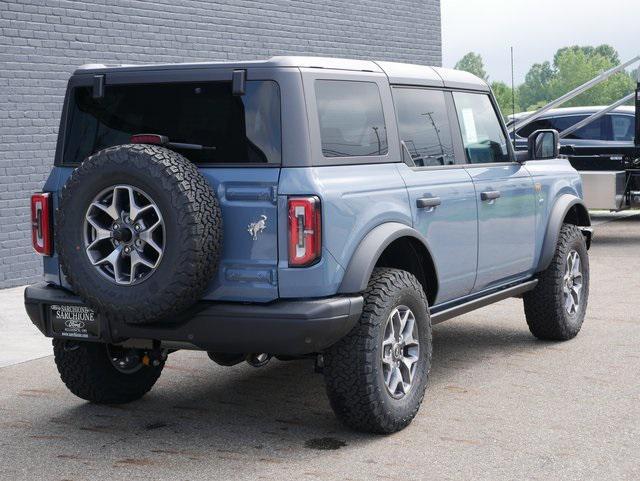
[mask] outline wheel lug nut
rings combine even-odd
[[[131,248],[128,246],[127,245],[124,249],[124,251],[127,255],[128,254],[131,252]]]
[[[141,229],[141,228],[139,224],[137,224],[134,226],[134,230],[136,231],[140,231]]]
[[[117,223],[113,225],[113,229],[114,229],[116,230],[120,228],[119,223],[118,225]]]

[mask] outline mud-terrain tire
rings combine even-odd
[[[109,319],[134,324],[158,322],[171,323],[176,316],[199,300],[217,268],[222,245],[222,216],[218,201],[209,184],[193,163],[174,151],[158,146],[139,144],[126,144],[105,149],[89,157],[71,174],[62,191],[60,203],[56,213],[55,242],[63,272],[75,292],[90,306]],[[107,277],[93,265],[87,250],[87,225],[85,221],[89,208],[100,193],[123,184],[144,193],[162,215],[164,250],[157,259],[158,263],[151,275],[132,285],[122,285]],[[130,269],[129,280],[138,277],[137,268]],[[115,242],[111,237],[104,242]]]
[[[427,300],[421,285],[415,277],[406,271],[389,268],[375,268],[364,294],[364,307],[360,320],[350,333],[324,353],[324,373],[329,401],[337,417],[349,427],[360,431],[385,434],[399,431],[408,425],[416,415],[424,395],[431,363],[432,347],[432,334]],[[405,307],[413,313],[419,344],[418,358],[410,388],[398,398],[392,394],[385,377],[385,368],[389,369],[388,364],[383,368],[383,355],[387,352],[383,345],[387,336],[391,314],[398,308],[401,313]]]
[[[583,234],[576,226],[564,223],[560,232],[555,252],[549,267],[538,275],[539,282],[535,289],[524,294],[524,307],[527,323],[532,334],[536,337],[543,340],[565,341],[574,338],[580,330],[586,313],[589,293],[589,260],[586,243]],[[570,296],[572,289],[568,287],[568,282],[575,286],[576,279],[581,279],[581,287],[578,296],[578,302],[574,312],[570,312],[571,301],[564,296],[566,291]],[[580,276],[575,276],[575,272],[571,273],[569,266],[569,257],[574,253],[578,255]]]
[[[55,362],[62,380],[71,392],[82,399],[99,404],[123,404],[139,399],[151,389],[159,377],[164,366],[164,362],[160,362],[157,366],[140,365],[134,372],[126,373],[119,370],[112,364],[106,344],[86,342],[73,342],[54,338],[53,342]]]

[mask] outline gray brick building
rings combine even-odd
[[[88,1],[42,0],[0,0],[0,288],[25,284],[40,279],[41,262],[31,249],[28,200],[31,193],[40,189],[51,167],[66,81],[76,66],[86,63],[142,63],[264,58],[274,55],[301,54],[394,60],[433,65],[441,65],[440,0],[229,0],[217,1],[195,0],[102,0]]]

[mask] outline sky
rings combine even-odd
[[[482,55],[490,81],[499,80],[511,84],[510,57],[510,46],[514,46],[514,71],[516,84],[523,82],[526,74],[532,64],[547,60],[552,61],[554,53],[561,47],[572,45],[597,45],[608,43],[618,50],[621,62],[640,55],[640,45],[637,26],[640,21],[640,0],[441,0],[442,22],[443,66],[452,68],[458,60],[468,52],[473,51]]]

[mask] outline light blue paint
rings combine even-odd
[[[513,278],[517,278],[532,271],[536,245],[535,240],[535,215],[536,209],[534,191],[534,182],[529,172],[520,164],[515,163],[503,165],[475,166],[466,169],[475,184],[478,219],[478,266],[474,291],[480,291]],[[499,191],[500,197],[494,200],[482,200],[481,193]]]
[[[412,224],[426,239],[438,273],[439,288],[436,303],[443,302],[466,295],[472,290],[475,281],[477,260],[477,212],[475,191],[471,176],[462,168],[441,169],[423,168],[414,169],[402,164],[398,164],[398,170],[406,184],[412,213]],[[441,200],[441,204],[434,208],[417,208],[417,199],[434,196]]]
[[[516,164],[464,168],[414,169],[399,163],[298,168],[201,168],[219,199],[223,214],[224,235],[220,267],[208,287],[204,300],[266,302],[279,298],[329,297],[337,292],[352,255],[366,234],[384,222],[398,222],[416,229],[426,240],[438,273],[439,289],[436,305],[441,305],[507,282],[531,276],[538,262],[552,206],[559,195],[566,193],[581,196],[580,177],[566,160],[557,159]],[[287,195],[316,195],[322,200],[323,248],[321,261],[309,268],[289,268],[287,262]],[[46,191],[59,192],[73,169],[55,167],[45,187]],[[49,282],[60,283],[57,255],[45,259],[45,279]],[[416,200],[422,197],[440,197],[442,204],[434,209],[417,209]],[[263,214],[266,218],[266,226],[254,241],[247,229],[250,224],[260,219]],[[480,193],[486,190],[499,190],[502,196],[492,203],[480,200]],[[69,287],[63,278],[62,285]]]
[[[321,198],[323,229],[323,260],[318,266],[302,269],[286,268],[286,248],[281,250],[281,258],[279,274],[280,297],[314,297],[331,295],[336,293],[352,255],[360,242],[371,229],[385,222],[398,222],[410,226],[412,219],[405,185],[394,163],[386,164],[332,166],[305,168],[284,168],[281,172],[279,190],[280,196],[297,195],[317,195]],[[286,214],[281,216],[282,222],[286,224]],[[286,246],[286,229],[282,243]]]

